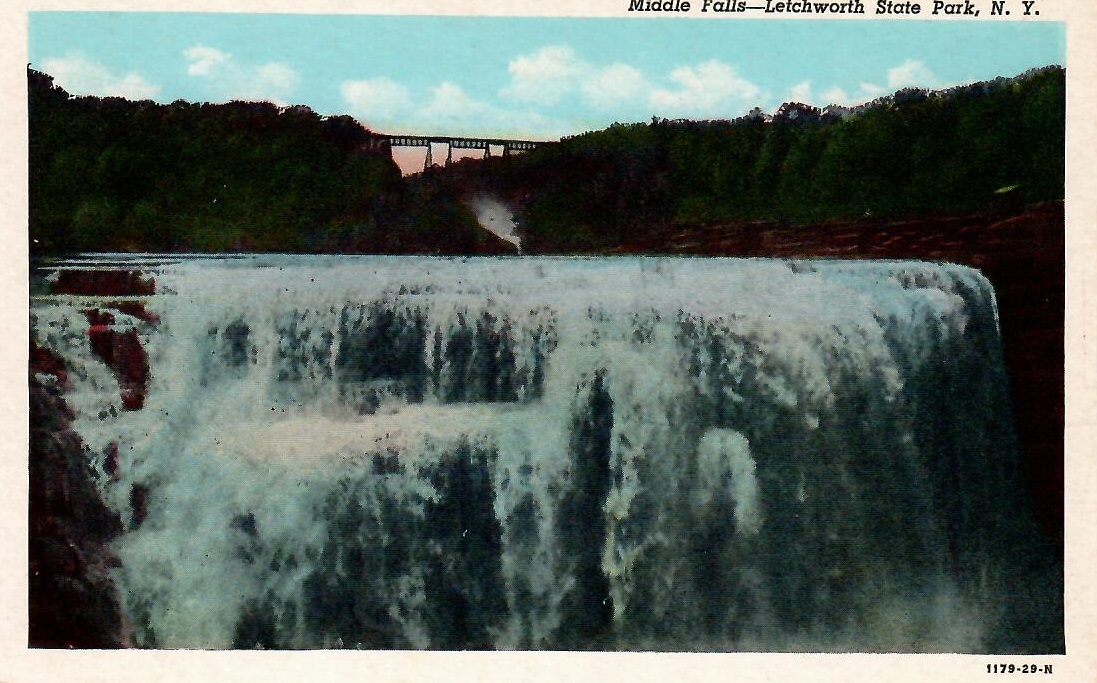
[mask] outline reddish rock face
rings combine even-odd
[[[104,461],[104,470],[110,477],[112,481],[119,481],[121,478],[119,460],[118,441],[112,441],[108,446],[107,452]]]
[[[138,410],[143,407],[149,384],[150,370],[147,355],[143,348],[137,330],[132,328],[122,331],[113,328],[117,319],[109,310],[97,308],[83,311],[90,326],[87,332],[92,350],[118,377],[121,388],[121,401],[124,410]],[[150,295],[155,293],[155,280],[136,271],[64,270],[59,272],[51,288],[52,293],[85,296],[121,296]],[[114,301],[104,306],[152,325],[159,324],[159,317],[146,309],[141,301]],[[46,373],[57,375],[60,381],[67,382],[63,363],[48,351],[34,347],[32,351],[31,366],[41,365]]]
[[[96,327],[105,327],[115,324],[115,317],[110,312],[97,309],[90,309],[82,311],[91,326]]]
[[[72,412],[54,388],[47,387],[32,373],[30,378],[29,599],[29,646],[46,648],[115,648],[133,646],[130,628],[122,612],[118,592],[110,577],[110,568],[119,563],[106,544],[123,529],[121,521],[103,502],[94,483],[91,470],[84,456],[84,444],[71,427]],[[35,356],[32,344],[32,371]]]
[[[119,332],[105,325],[92,324],[88,331],[92,350],[118,377],[121,388],[121,401],[124,410],[138,410],[143,407],[149,384],[150,370],[147,354],[142,345],[137,330],[132,328]]]
[[[121,401],[124,410],[138,410],[143,407],[151,375],[147,354],[142,345],[138,331],[133,328],[120,331],[110,327],[116,323],[116,318],[111,312],[99,309],[82,310],[89,323],[88,333],[92,351],[117,375],[121,388]],[[140,302],[114,302],[109,305],[121,312],[151,323],[159,322],[158,315],[148,312]]]
[[[29,361],[30,372],[32,376],[38,373],[55,376],[58,381],[58,385],[62,391],[69,390],[70,386],[67,368],[63,359],[52,351],[43,347],[32,341],[30,346]]]
[[[134,530],[138,529],[148,515],[148,499],[149,491],[144,485],[136,484],[131,488],[130,497],[130,505],[132,513],[131,527]]]
[[[155,282],[153,278],[143,276],[140,271],[67,270],[63,270],[58,273],[57,280],[52,284],[51,292],[55,294],[114,296],[150,295],[155,293]]]
[[[71,427],[73,412],[60,395],[71,387],[68,369],[60,355],[31,341],[29,356],[31,406],[30,481],[30,646],[50,648],[112,648],[133,646],[130,627],[122,613],[117,589],[110,577],[110,569],[119,563],[106,544],[123,529],[121,520],[103,504],[84,454],[84,444]],[[123,409],[136,410],[143,406],[150,376],[149,362],[136,329],[117,330],[115,313],[95,308],[82,311],[90,325],[87,332],[92,350],[119,378]],[[139,304],[117,303],[110,307],[147,322],[158,321]],[[101,293],[101,281],[93,288],[86,279],[65,277],[62,285],[80,293]],[[117,444],[110,445],[104,466],[113,480],[119,478]],[[42,374],[57,377],[57,384],[41,383]],[[113,273],[106,284],[116,286],[119,279]]]
[[[139,301],[124,301],[120,302],[112,302],[107,304],[107,307],[138,319],[150,324],[155,325],[159,324],[160,319],[157,314],[149,311],[145,308],[144,304]]]

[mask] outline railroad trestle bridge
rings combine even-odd
[[[480,137],[464,137],[417,135],[384,135],[391,147],[426,147],[424,170],[429,169],[433,164],[432,145],[437,144],[445,145],[447,150],[445,165],[449,166],[453,161],[453,149],[482,150],[485,159],[492,156],[492,147],[501,148],[503,157],[516,152],[526,152],[551,142]]]

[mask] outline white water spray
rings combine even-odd
[[[478,195],[468,200],[468,205],[475,215],[481,227],[512,244],[521,252],[521,241],[517,233],[517,224],[513,212],[504,203],[497,199],[489,196]]]
[[[462,259],[260,256],[140,263],[156,279],[157,295],[143,299],[160,323],[120,317],[113,325],[138,328],[153,372],[144,408],[122,411],[117,381],[88,346],[85,298],[45,296],[33,301],[34,335],[72,367],[76,426],[101,472],[111,447],[119,453],[117,474],[101,478],[102,493],[130,527],[116,545],[123,564],[116,575],[141,644],[164,647],[383,647],[975,651],[1018,646],[996,632],[1018,587],[999,549],[1021,534],[1016,472],[992,289],[973,269],[929,264],[663,259]],[[138,521],[132,508],[135,486],[147,493],[147,515]]]

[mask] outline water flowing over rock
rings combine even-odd
[[[521,242],[518,235],[514,211],[498,198],[487,194],[477,194],[464,200],[476,216],[477,220],[482,227],[514,246],[521,253]]]
[[[992,288],[976,270],[928,263],[636,258],[602,259],[467,259],[255,256],[132,261],[156,280],[155,294],[112,310],[109,324],[80,296],[41,296],[33,304],[35,338],[68,364],[75,428],[87,443],[102,495],[128,527],[115,546],[123,564],[115,572],[138,643],[147,647],[440,648],[1061,652],[1061,580],[1028,510],[1017,466]],[[130,330],[151,368],[142,406],[126,405],[126,381],[89,334],[95,324]]]

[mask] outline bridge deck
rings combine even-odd
[[[423,167],[425,171],[433,166],[432,144],[446,145],[447,151],[445,166],[450,166],[453,161],[453,149],[482,150],[485,159],[492,156],[491,146],[502,147],[504,157],[516,152],[525,152],[553,142],[480,137],[466,137],[392,134],[380,136],[389,143],[390,147],[420,147],[427,148]]]
[[[478,137],[434,136],[426,135],[383,135],[392,146],[422,147],[432,144],[446,144],[457,149],[482,149],[488,146],[502,146],[516,151],[533,149],[546,144],[552,144],[548,141],[541,141]]]

